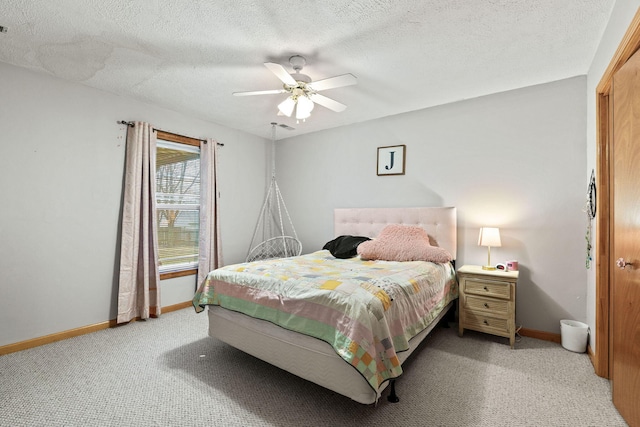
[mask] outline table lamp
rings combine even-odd
[[[500,247],[501,245],[499,230],[498,228],[486,227],[482,227],[479,234],[478,245],[481,246],[488,246],[488,256],[487,265],[481,267],[484,270],[497,270],[493,265],[492,267],[490,258],[491,254],[491,247]]]

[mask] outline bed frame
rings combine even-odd
[[[323,341],[282,328],[274,324],[215,306],[208,306],[209,326],[209,335],[258,358],[300,377],[315,383],[364,404],[376,403],[387,382],[376,393],[358,371],[339,357],[331,346]],[[334,209],[334,233],[336,237],[340,235],[352,235],[376,237],[387,224],[419,225],[427,231],[432,243],[449,251],[454,259],[456,258],[456,209],[452,207],[430,208],[378,208]],[[402,364],[454,305],[455,301],[448,305],[428,327],[410,340],[411,346],[409,350],[397,354]],[[392,379],[391,400],[395,394]]]

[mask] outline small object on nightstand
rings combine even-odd
[[[506,261],[506,271],[518,271],[518,261],[516,260],[509,260],[511,261]]]
[[[515,343],[515,307],[516,285],[519,274],[518,270],[506,272],[498,270],[489,271],[480,266],[465,265],[457,271],[459,282],[459,305],[458,309],[459,315],[459,336],[463,336],[464,328],[509,338],[511,349]]]

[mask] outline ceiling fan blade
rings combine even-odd
[[[313,94],[309,97],[312,101],[329,109],[336,112],[341,112],[345,110],[347,106],[338,102],[334,100],[319,94]]]
[[[308,85],[314,90],[317,91],[352,85],[357,84],[357,78],[351,74],[347,73],[347,74],[337,76],[321,80],[315,81]]]
[[[290,86],[297,86],[297,82],[295,80],[286,70],[282,65],[275,63],[264,63],[265,66],[273,73],[284,83]]]
[[[233,92],[234,97],[235,96],[243,96],[260,95],[277,94],[286,93],[286,90],[282,89],[278,89],[276,90],[255,91],[239,92]]]

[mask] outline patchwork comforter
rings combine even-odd
[[[231,265],[212,271],[198,289],[193,300],[194,309],[201,313],[206,305],[216,305],[276,324],[284,328],[320,339],[330,344],[341,358],[356,368],[376,392],[384,381],[398,376],[403,372],[396,353],[409,349],[409,339],[427,327],[446,305],[458,296],[458,288],[454,270],[450,264],[438,264],[421,261],[407,262],[363,261],[359,258],[335,259],[326,249],[306,255]]]

